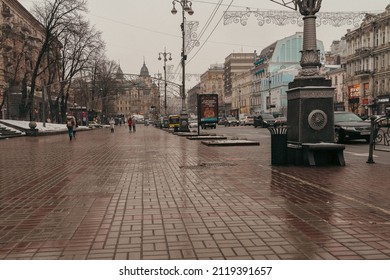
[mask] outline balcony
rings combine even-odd
[[[364,47],[356,49],[356,54],[360,56],[361,57],[366,57],[372,54],[372,48],[368,47]]]
[[[359,71],[355,71],[355,76],[361,77],[366,76],[368,76],[374,73],[370,70],[357,70]]]

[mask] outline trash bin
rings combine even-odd
[[[271,135],[271,164],[274,165],[287,165],[288,161],[287,156],[288,152],[287,147],[287,132],[288,128],[284,126],[280,126],[278,127],[269,127],[268,130],[270,131]]]

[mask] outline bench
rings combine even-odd
[[[303,158],[304,164],[311,166],[330,164],[342,166],[345,166],[345,162],[343,153],[345,146],[341,144],[331,143],[302,143]]]

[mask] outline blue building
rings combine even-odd
[[[289,82],[293,81],[294,77],[297,75],[300,68],[301,52],[303,45],[303,32],[298,32],[293,35],[277,41],[263,49],[257,60],[255,61],[253,82],[254,102],[252,109],[253,113],[269,112],[274,113],[286,114],[287,104],[286,92]],[[325,58],[325,52],[323,42],[317,39],[317,48],[320,53],[321,62],[323,65]]]

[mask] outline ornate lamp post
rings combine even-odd
[[[160,56],[163,56],[164,64],[163,71],[164,69],[164,113],[166,116],[167,112],[167,85],[166,68],[166,64],[167,60],[171,60],[172,60],[170,51],[167,53],[165,48],[164,47],[164,52],[160,52],[159,55],[158,60],[162,60],[162,57]],[[168,59],[167,58],[167,56],[169,56]]]
[[[322,0],[294,0],[287,2],[284,0],[270,0],[288,7],[292,4],[292,9],[298,10],[303,17],[304,22],[302,56],[300,63],[302,68],[299,73],[289,85],[289,90],[287,91],[288,109],[287,116],[289,128],[287,138],[288,142],[292,144],[288,148],[291,161],[299,164],[314,165],[328,163],[340,165],[345,165],[343,154],[344,146],[335,144],[334,129],[334,89],[331,85],[331,81],[320,75],[319,68],[321,66],[319,51],[317,48],[316,29],[316,13],[318,13],[321,7]]]
[[[300,64],[302,68],[297,78],[314,78],[316,77],[324,79],[319,75],[320,57],[319,50],[317,49],[316,26],[316,13],[318,13],[321,7],[322,0],[294,0],[286,2],[285,0],[271,0],[271,1],[282,5],[291,9],[298,10],[303,17],[304,24],[303,37],[303,47],[301,52],[302,54]]]
[[[185,15],[186,11],[191,16],[194,12],[192,9],[192,2],[188,0],[175,0],[172,2],[173,6],[171,12],[174,16],[177,12],[175,7],[175,3],[179,3],[182,8],[182,21],[181,25],[182,37],[182,49],[181,53],[182,75],[182,85],[181,89],[182,105],[182,111],[180,117],[180,126],[179,130],[182,131],[189,132],[188,123],[188,115],[186,111],[186,106],[185,101],[186,97],[185,88],[185,63],[187,56],[185,53]]]

